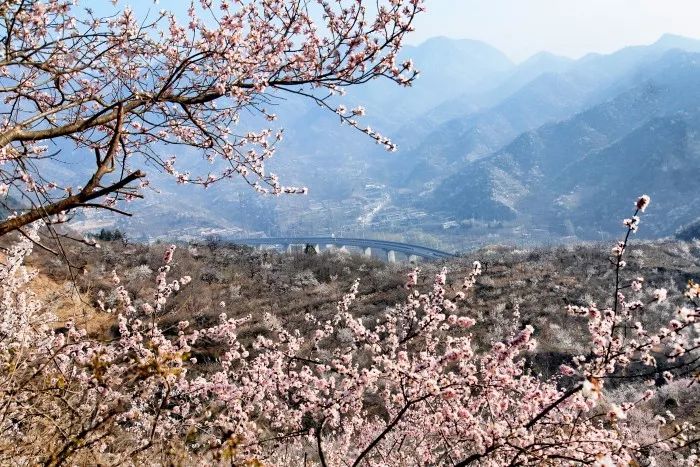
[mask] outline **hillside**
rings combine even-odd
[[[171,272],[174,276],[189,275],[194,280],[179,292],[158,319],[167,330],[183,319],[204,326],[214,323],[222,310],[236,319],[250,315],[251,319],[243,328],[242,335],[252,337],[270,330],[264,316],[269,312],[287,328],[307,330],[304,315],[310,312],[319,317],[332,316],[337,303],[350,288],[355,279],[360,278],[359,300],[351,312],[370,325],[390,307],[403,301],[407,293],[404,287],[406,274],[413,269],[409,264],[390,264],[347,253],[288,254],[211,242],[179,246]],[[484,271],[461,312],[476,319],[479,323],[474,331],[483,347],[508,334],[516,306],[524,323],[533,325],[539,344],[536,359],[547,372],[555,370],[561,362],[581,351],[586,337],[585,322],[566,313],[566,304],[585,305],[595,301],[600,307],[611,303],[614,271],[610,266],[608,244],[590,244],[574,246],[528,249],[491,245],[454,260],[420,264],[420,287],[426,288],[442,268],[447,269],[449,290],[458,292],[475,259],[482,263]],[[117,304],[110,272],[115,269],[127,291],[136,296],[149,296],[153,291],[153,278],[162,260],[163,244],[148,245],[107,241],[98,249],[68,242],[68,260],[79,273],[74,278],[83,301],[76,300],[66,264],[44,251],[37,251],[31,263],[45,274],[42,284],[53,284],[53,302],[58,315],[65,319],[71,318],[98,333],[115,333],[115,317],[99,311],[98,299],[109,309]],[[624,275],[629,278],[644,276],[646,289],[666,288],[670,296],[681,296],[688,280],[700,278],[700,243],[672,242],[642,242],[633,244]],[[650,306],[644,319],[656,326],[675,313],[675,302]],[[216,349],[199,349],[205,357]],[[75,304],[71,314],[69,303]]]
[[[603,220],[621,218],[626,207],[610,200],[631,199],[635,191],[643,190],[662,202],[664,215],[651,220],[646,236],[661,236],[669,234],[698,215],[698,210],[678,208],[671,213],[670,207],[687,205],[683,201],[690,192],[697,189],[694,174],[700,169],[700,160],[694,140],[700,106],[700,95],[692,84],[700,78],[700,62],[695,54],[671,53],[653,67],[653,73],[641,84],[615,97],[559,123],[550,124],[522,135],[494,154],[470,164],[444,181],[420,202],[422,206],[442,207],[460,218],[511,221],[524,217],[558,235],[575,235],[580,238],[594,238],[600,232],[613,232],[617,225]]]

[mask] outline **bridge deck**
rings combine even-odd
[[[235,244],[252,245],[292,245],[299,244],[351,246],[363,248],[372,248],[403,253],[407,255],[413,255],[425,258],[431,258],[438,259],[455,257],[456,255],[450,253],[427,247],[391,241],[354,238],[322,237],[281,237],[277,238],[257,238],[231,239],[230,241]]]

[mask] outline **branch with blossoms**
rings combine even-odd
[[[143,169],[148,164],[182,182],[206,187],[223,179],[241,178],[261,194],[306,193],[306,187],[283,186],[277,176],[265,170],[265,162],[273,155],[283,132],[267,128],[245,131],[237,130],[244,111],[275,121],[269,107],[287,92],[313,100],[390,149],[396,148],[389,140],[357,122],[365,111],[359,107],[350,114],[329,105],[330,96],[379,77],[409,86],[416,75],[410,62],[397,64],[397,55],[416,15],[423,11],[423,0],[381,0],[369,6],[365,0],[306,1],[302,0],[201,0],[191,3],[184,19],[166,10],[139,19],[128,6],[113,16],[101,17],[88,7],[81,12],[75,2],[66,0],[1,0],[0,46],[0,194],[5,196],[4,206],[16,214],[0,223],[0,236],[42,218],[47,223],[65,222],[67,213],[80,209],[103,208],[124,214],[117,204],[140,197],[138,190],[149,184]],[[96,153],[92,176],[83,188],[71,186],[69,180],[50,181],[44,167],[48,160],[63,161],[61,150],[85,154],[85,168]],[[217,168],[205,174],[191,174],[175,155],[191,149]]]
[[[103,312],[117,314],[117,339],[103,341],[92,338],[69,322],[60,331],[27,286],[32,274],[21,264],[35,243],[23,237],[8,253],[6,264],[0,267],[0,312],[0,463],[171,463],[174,455],[186,462],[263,463],[273,465],[426,465],[651,465],[655,462],[688,466],[697,464],[698,431],[688,420],[675,420],[673,413],[656,414],[646,437],[640,437],[629,421],[632,414],[649,413],[662,387],[652,383],[658,375],[664,385],[677,378],[689,385],[697,385],[700,356],[698,329],[700,286],[691,281],[685,293],[688,301],[666,325],[654,330],[634,321],[634,311],[668,298],[662,289],[645,292],[638,277],[626,288],[621,271],[613,284],[617,306],[568,306],[568,312],[586,318],[590,338],[589,351],[562,365],[558,374],[545,378],[529,369],[528,355],[536,351],[535,328],[515,322],[506,337],[477,349],[472,332],[481,324],[469,314],[468,298],[482,271],[478,261],[462,284],[450,284],[445,269],[435,276],[431,286],[422,291],[419,269],[408,273],[408,298],[369,322],[352,314],[361,291],[358,280],[338,304],[334,315],[322,319],[309,312],[310,333],[287,329],[268,315],[269,331],[244,344],[239,336],[248,318],[234,319],[222,313],[217,324],[192,331],[190,323],[180,321],[175,332],[163,332],[158,319],[168,312],[168,301],[190,282],[190,278],[168,279],[177,260],[175,245],[168,247],[156,276],[153,295],[134,300],[114,272],[112,276],[118,306]],[[213,344],[221,349],[217,359],[204,365],[191,356],[196,346]],[[650,382],[646,389],[631,385],[632,396],[618,401],[607,387],[639,380]],[[630,235],[614,251],[619,272]],[[640,297],[627,297],[621,292],[628,289]],[[642,197],[639,212],[650,202]]]

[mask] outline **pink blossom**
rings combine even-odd
[[[667,290],[663,288],[661,288],[653,290],[652,295],[655,300],[659,302],[664,302],[667,298]]]

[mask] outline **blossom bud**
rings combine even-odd
[[[650,197],[647,195],[643,195],[637,200],[636,204],[636,208],[642,212],[644,212],[646,208],[647,208],[650,202]]]

